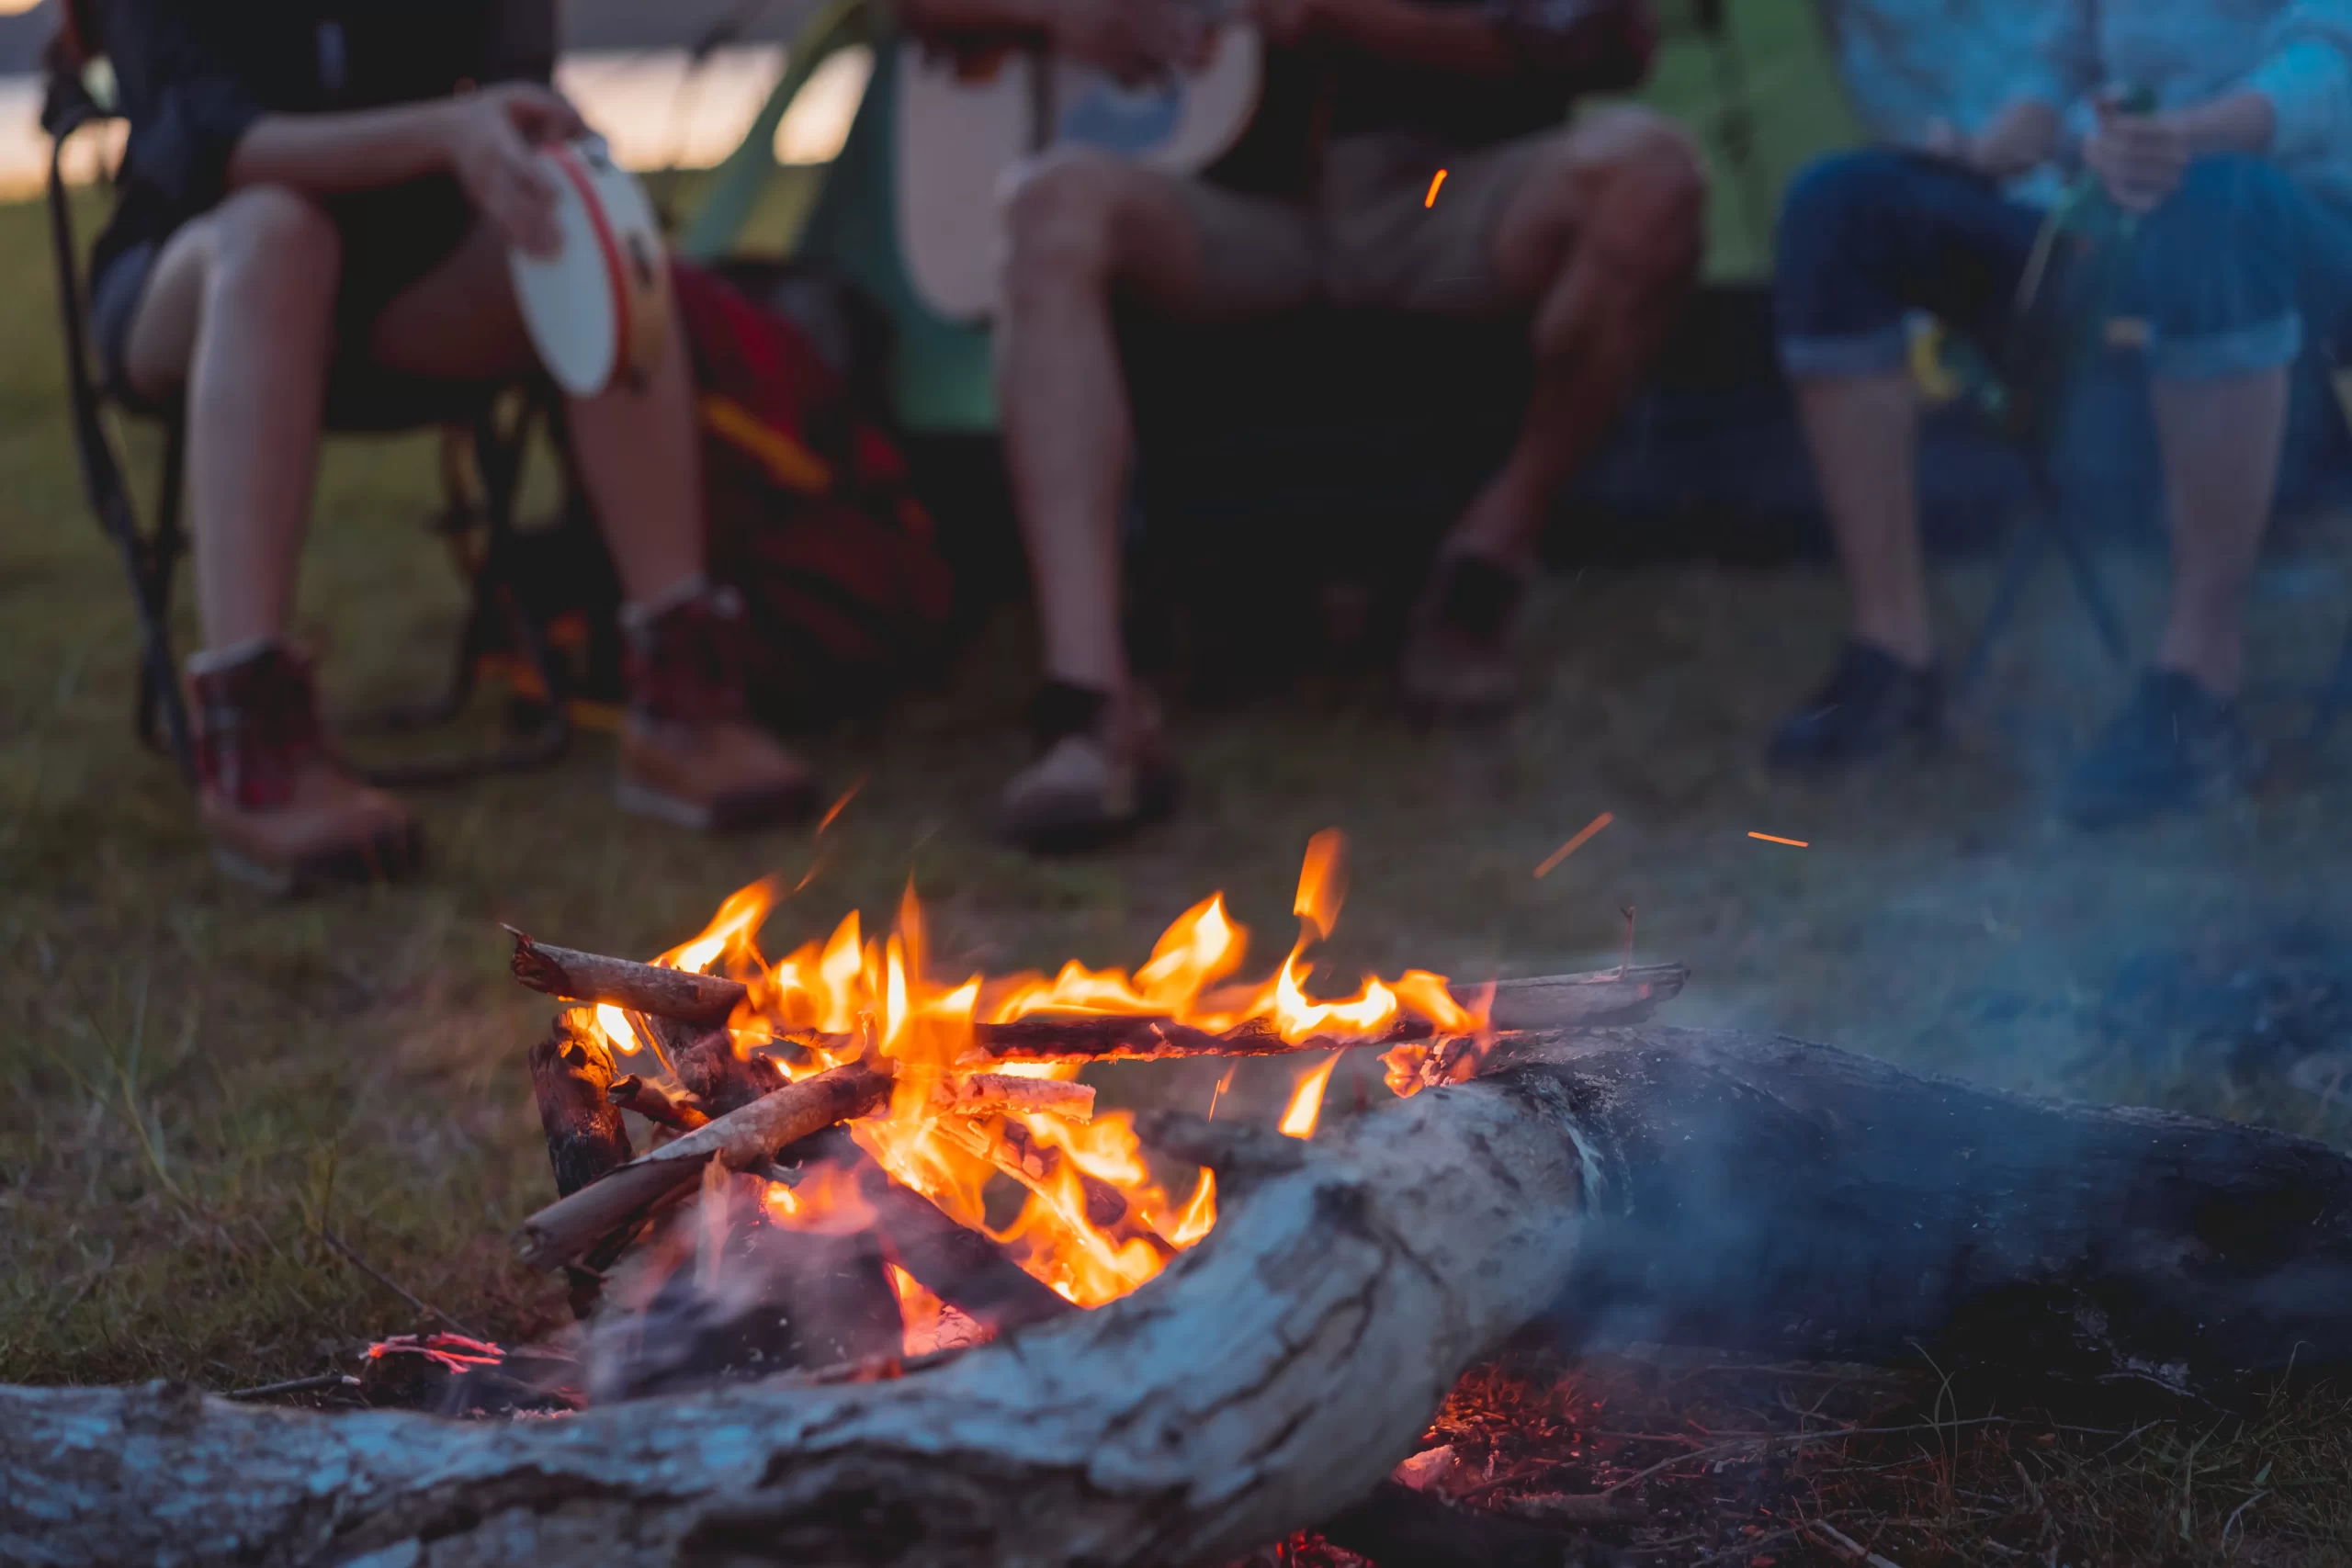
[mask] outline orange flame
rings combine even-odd
[[[703,931],[659,962],[741,980],[748,995],[729,1022],[739,1050],[767,1055],[794,1079],[868,1056],[888,1059],[894,1079],[888,1108],[850,1124],[853,1139],[897,1181],[925,1195],[955,1221],[991,1235],[1023,1269],[1072,1302],[1091,1308],[1132,1292],[1215,1228],[1217,1198],[1213,1176],[1200,1168],[1181,1203],[1153,1177],[1126,1111],[1107,1111],[1082,1124],[1037,1109],[983,1115],[955,1112],[943,1080],[976,1070],[1053,1079],[1076,1077],[1081,1060],[1025,1063],[995,1059],[978,1046],[974,1025],[1044,1014],[1148,1016],[1212,1032],[1258,1027],[1294,1043],[1379,1042],[1410,1021],[1425,1033],[1468,1034],[1484,1028],[1484,1006],[1464,1006],[1442,976],[1412,969],[1391,982],[1367,976],[1350,997],[1312,997],[1307,948],[1330,934],[1345,894],[1342,837],[1328,830],[1310,840],[1294,902],[1302,932],[1275,973],[1256,984],[1234,982],[1247,957],[1248,933],[1214,895],[1173,920],[1135,974],[1069,963],[1057,974],[940,981],[930,976],[922,910],[910,887],[882,940],[867,939],[854,910],[831,933],[769,962],[757,938],[779,895],[773,882],[756,882],[729,897]],[[772,1224],[838,1234],[872,1224],[872,1208],[848,1175],[820,1167],[795,1187],[767,1184],[759,1203]],[[1281,1125],[1292,1136],[1311,1136],[1337,1051],[1301,1082]],[[1027,1190],[1010,1225],[989,1226],[988,1196],[1009,1179]],[[598,1022],[618,1051],[638,1049],[634,1021],[617,1010],[599,1009]],[[927,1308],[901,1289],[910,1324]]]
[[[1279,1124],[1279,1131],[1284,1135],[1298,1139],[1311,1139],[1316,1130],[1326,1089],[1341,1053],[1335,1051],[1301,1079]]]

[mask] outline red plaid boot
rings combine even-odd
[[[340,766],[322,743],[310,668],[281,646],[272,641],[248,652],[196,656],[187,666],[195,722],[200,814],[223,871],[276,893],[297,892],[325,882],[393,880],[410,874],[421,859],[421,836],[414,819],[396,799],[356,780]]]
[[[817,804],[817,787],[808,768],[745,716],[741,641],[747,635],[741,602],[733,590],[695,581],[649,605],[623,608],[630,705],[622,736],[617,795],[623,807],[702,831],[748,828],[806,816]]]

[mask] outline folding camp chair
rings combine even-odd
[[[392,434],[440,426],[448,434],[443,457],[447,505],[435,523],[469,582],[470,600],[451,683],[436,698],[346,728],[398,731],[452,719],[468,705],[480,669],[503,649],[517,655],[545,717],[533,735],[476,754],[361,771],[380,784],[438,782],[550,762],[566,750],[571,734],[566,672],[535,616],[523,612],[516,592],[514,515],[525,453],[540,412],[554,405],[546,393],[526,385],[432,381],[362,370],[332,378],[324,425],[333,434]],[[187,434],[181,406],[140,407],[101,387],[93,361],[79,249],[63,172],[66,149],[76,132],[117,118],[93,93],[78,65],[59,52],[51,59],[41,120],[52,142],[47,189],[73,424],[86,496],[100,526],[121,556],[139,618],[141,642],[133,728],[144,745],[172,757],[192,784],[196,776],[193,733],[171,643],[171,604],[174,572],[187,544],[179,521]],[[165,441],[152,525],[142,528],[108,421],[109,409],[161,422]],[[470,434],[470,463],[462,449]]]

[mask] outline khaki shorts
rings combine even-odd
[[[1195,220],[1204,246],[1199,314],[1236,318],[1281,311],[1318,299],[1344,308],[1375,307],[1470,316],[1504,314],[1525,307],[1497,277],[1494,261],[1496,236],[1505,210],[1539,158],[1564,133],[1546,132],[1466,152],[1407,131],[1338,138],[1328,147],[1320,186],[1301,201],[1238,194],[1192,179],[1172,181]],[[1440,167],[1447,171],[1433,205],[1427,205],[1430,183]]]

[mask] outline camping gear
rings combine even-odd
[[[704,450],[711,575],[741,594],[748,625],[746,689],[754,712],[772,724],[797,728],[867,709],[928,672],[945,642],[954,604],[952,578],[936,547],[931,519],[910,487],[907,466],[891,434],[851,398],[844,379],[794,321],[705,270],[681,263],[673,269],[678,312],[695,366]],[[783,286],[754,267],[737,275],[751,288]]]
[[[936,56],[910,44],[896,48],[895,210],[907,271],[922,303],[943,317],[964,321],[989,313],[1001,256],[1001,202],[1007,181],[1029,160],[1057,147],[1096,148],[1170,173],[1191,174],[1207,166],[1235,145],[1254,112],[1260,89],[1261,47],[1254,28],[1228,22],[1216,28],[1211,54],[1202,68],[1130,88],[1092,69],[1035,51],[1001,50],[982,60]]]
[[[463,711],[487,659],[509,650],[547,701],[534,733],[486,751],[362,771],[378,784],[430,782],[536,766],[561,755],[571,733],[564,671],[541,621],[523,612],[515,558],[526,547],[513,524],[524,455],[546,395],[528,383],[439,381],[375,373],[363,367],[337,370],[330,380],[322,428],[329,434],[381,434],[442,426],[447,506],[435,523],[469,583],[469,603],[452,680],[441,694],[413,707],[376,716],[370,728],[403,730],[440,724]],[[171,633],[172,585],[187,541],[179,518],[187,448],[183,409],[132,407],[103,391],[94,364],[81,253],[63,174],[64,152],[76,132],[116,118],[117,110],[91,88],[104,40],[86,26],[85,7],[67,7],[62,30],[49,51],[41,125],[52,140],[47,193],[69,402],[86,498],[97,523],[122,557],[141,626],[140,674],[133,712],[135,732],[149,748],[171,756],[191,784],[198,774],[195,741]],[[109,401],[123,412],[162,422],[165,441],[152,524],[142,525],[107,419]]]
[[[614,164],[605,141],[593,135],[538,152],[557,196],[555,218],[562,241],[553,254],[540,258],[516,248],[510,253],[510,269],[521,314],[542,364],[557,385],[572,397],[592,399],[622,383],[639,387],[653,374],[664,351],[667,331],[667,271],[663,242],[651,205],[635,177]]]

